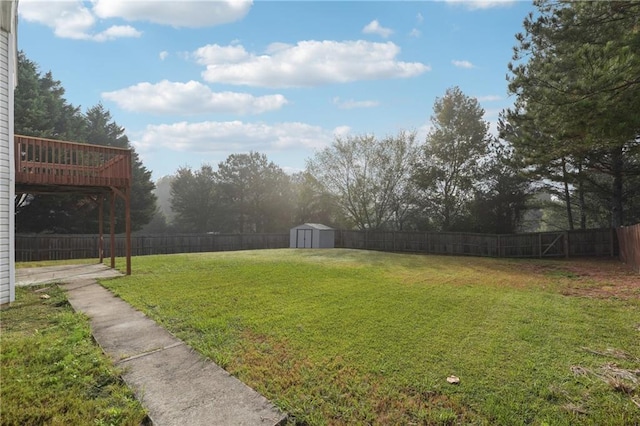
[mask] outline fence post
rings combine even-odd
[[[497,237],[496,245],[497,247],[497,256],[498,258],[502,257],[501,254],[501,235],[498,234]]]
[[[564,250],[565,258],[569,258],[569,233],[570,232],[566,231],[564,233]]]
[[[615,246],[616,229],[612,227],[611,226],[610,239],[610,257],[614,257],[615,249],[614,244]]]
[[[538,233],[538,238],[539,254],[539,258],[542,258],[542,233]]]

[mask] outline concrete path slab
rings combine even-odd
[[[65,265],[30,268],[20,268],[16,269],[16,286],[24,286],[60,282],[64,281],[68,283],[76,280],[90,278],[109,278],[122,276],[123,274],[116,270],[111,268],[104,264],[84,264],[80,265]]]
[[[123,378],[149,412],[149,416],[154,425],[163,426],[184,425],[201,426],[254,426],[280,425],[286,423],[286,416],[264,397],[212,362],[204,358],[149,318],[82,273],[76,274],[80,269],[65,267],[70,275],[65,278],[60,270],[36,272],[32,271],[23,275],[21,283],[32,282],[38,277],[46,278],[55,273],[56,279],[67,292],[68,300],[76,311],[83,312],[90,318],[93,335],[104,351],[118,365],[124,368]]]

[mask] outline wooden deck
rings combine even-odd
[[[125,149],[47,139],[27,136],[15,135],[15,162],[16,192],[35,192],[39,191],[54,192],[100,192],[114,188],[124,189],[130,187],[131,181],[131,150]]]
[[[15,194],[62,193],[76,193],[85,194],[98,204],[99,210],[99,260],[102,264],[104,251],[103,242],[103,205],[106,198],[110,195],[110,240],[111,268],[115,268],[115,206],[116,196],[121,198],[125,201],[126,274],[131,275],[131,222],[130,218],[132,174],[131,150],[127,149],[56,140],[18,135],[14,136],[15,151]]]

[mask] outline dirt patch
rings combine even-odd
[[[601,298],[640,299],[640,275],[631,270],[627,266],[614,259],[589,258],[576,260],[560,260],[528,264],[525,268],[534,273],[545,275],[557,279],[563,283],[562,294],[570,296]]]

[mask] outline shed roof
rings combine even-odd
[[[300,228],[304,227],[305,228],[309,228],[321,230],[332,230],[334,229],[330,227],[323,224],[313,223],[304,223],[293,228]]]

